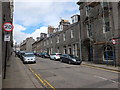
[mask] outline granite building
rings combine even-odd
[[[30,52],[34,51],[32,49],[32,44],[36,41],[31,37],[28,38],[27,37],[25,41],[24,39],[20,46],[20,50],[23,51]]]
[[[81,36],[82,58],[83,60],[92,62],[97,63],[102,63],[116,65],[120,65],[119,60],[120,52],[119,54],[120,48],[119,48],[120,46],[119,41],[120,37],[118,24],[119,16],[118,11],[120,11],[118,2],[81,2],[81,0],[80,1],[76,3],[79,5],[80,13],[81,18],[80,16],[81,22],[80,21],[81,30],[80,28]],[[111,42],[114,40],[115,40],[115,43]]]
[[[40,41],[36,41],[33,45],[34,49],[36,45],[36,47],[38,51],[36,52],[46,52],[50,54],[57,52],[56,53],[68,54],[72,54],[76,56],[79,56],[80,58],[80,27],[79,25],[80,21],[80,17],[79,15],[75,15],[71,17],[72,19],[72,24],[69,24],[71,23],[67,20],[63,20],[63,18],[59,23],[57,30],[56,29],[55,27],[53,31],[52,29],[53,32],[49,33],[51,34],[47,36],[49,37],[43,37],[45,38],[38,40]]]

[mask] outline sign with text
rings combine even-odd
[[[4,37],[4,41],[10,41],[10,34],[6,34]]]
[[[6,22],[5,24],[4,22],[3,28],[5,31],[10,32],[13,30],[13,26],[12,23],[8,22]]]

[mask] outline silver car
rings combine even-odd
[[[36,59],[34,53],[24,53],[23,58],[23,63],[36,63]]]

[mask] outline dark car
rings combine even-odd
[[[41,57],[42,53],[37,53],[37,56]]]
[[[48,53],[44,52],[42,54],[41,52],[41,57],[44,58],[49,58],[50,56]]]
[[[61,62],[65,62],[71,64],[81,64],[82,60],[81,60],[77,57],[73,55],[69,54],[63,54],[62,56],[61,54],[60,60]]]
[[[23,60],[23,56],[25,52],[26,51],[20,51],[19,57],[22,61]]]

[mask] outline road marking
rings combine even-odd
[[[27,66],[29,66],[29,70],[36,76],[43,85],[47,88],[47,86],[49,86],[54,90],[56,90],[48,81],[44,79],[42,81],[41,77],[43,77],[39,74],[35,73],[29,65]]]
[[[52,90],[56,90],[47,80],[43,80],[52,88],[54,89]]]
[[[120,73],[119,71],[116,71],[107,69],[100,67],[93,66],[82,64],[82,66],[90,67],[93,68],[102,70],[111,72],[118,73],[116,74]]]
[[[103,77],[94,75],[94,77],[95,77],[105,80],[109,80]]]
[[[35,75],[40,81],[44,86],[47,86],[45,82],[44,84],[44,82],[35,72]]]
[[[38,88],[37,86],[33,81],[30,76],[26,70],[26,69],[27,68],[23,67],[28,76],[35,87]],[[20,61],[18,62],[22,65],[23,65]],[[24,64],[24,66],[25,66],[25,65]],[[30,69],[30,68],[29,67],[29,69]]]
[[[95,75],[93,76],[101,79],[110,81],[114,83],[120,84],[120,82],[115,81],[110,79],[110,80],[106,78],[99,76]]]

